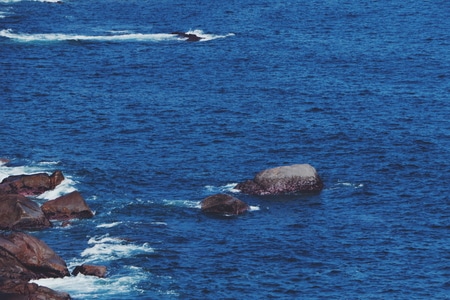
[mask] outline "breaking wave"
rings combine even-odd
[[[110,34],[98,35],[65,34],[66,33],[38,33],[34,34],[24,33],[17,33],[10,29],[5,29],[0,31],[0,37],[7,38],[23,42],[46,42],[69,41],[87,41],[110,42],[119,42],[146,41],[153,42],[185,40],[188,38],[180,37],[176,34],[168,33],[136,33],[124,31],[114,32],[110,32]],[[200,42],[204,41],[208,41],[220,38],[224,38],[235,35],[231,33],[224,35],[206,34],[201,30],[186,31],[186,34],[194,34],[201,38]]]

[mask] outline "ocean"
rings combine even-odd
[[[68,228],[57,222],[48,230],[31,232],[55,250],[67,263],[70,271],[82,263],[108,266],[108,275],[103,279],[81,275],[57,279],[41,279],[36,283],[69,293],[75,299],[450,299],[450,105],[450,1],[350,1],[346,0],[306,1],[202,1],[71,0],[55,1],[0,0],[0,156],[11,161],[0,166],[0,180],[10,175],[62,170],[67,179],[56,189],[35,198],[39,204],[78,189],[96,215],[91,219],[73,220]],[[271,197],[246,196],[233,188],[236,183],[249,179],[262,169],[307,162],[316,168],[326,187],[321,193]],[[227,193],[248,203],[252,209],[239,217],[217,218],[202,214],[200,200],[217,193]],[[195,43],[170,33],[187,32],[203,38]]]

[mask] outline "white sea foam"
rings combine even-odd
[[[47,191],[41,194],[36,199],[52,200],[72,192],[76,190],[75,186],[77,182],[73,180],[70,176],[67,176],[59,185],[55,187],[55,189]]]
[[[82,35],[58,33],[40,33],[36,34],[16,33],[10,29],[4,29],[0,31],[0,36],[24,42],[40,42],[63,41],[102,41],[106,42],[135,41],[167,41],[180,39],[177,35],[169,33],[133,33],[125,31],[113,32],[107,35]],[[200,29],[188,32],[196,35],[202,38],[200,41],[207,41],[234,35],[232,33],[225,35],[204,34]]]
[[[106,223],[100,224],[95,227],[99,228],[110,228],[114,227],[123,223],[124,222],[114,222],[112,223]]]
[[[225,35],[208,34],[203,32],[202,30],[197,29],[195,30],[191,30],[186,32],[186,34],[194,34],[199,37],[201,38],[200,42],[204,41],[208,41],[216,39],[224,38],[236,35],[233,33],[229,33]]]
[[[127,276],[119,275],[112,275],[105,278],[100,278],[93,276],[87,276],[80,274],[75,276],[60,278],[52,278],[35,280],[29,281],[59,291],[63,291],[69,293],[73,299],[94,299],[96,298],[121,299],[121,295],[128,295],[133,292],[139,294],[143,292],[136,286],[141,282],[148,281],[150,274],[143,271],[140,267],[130,266],[127,269]]]
[[[100,35],[80,35],[57,33],[25,34],[27,33],[15,33],[9,29],[5,29],[0,31],[0,36],[24,42],[40,42],[63,41],[153,41],[174,40],[175,36],[171,34],[152,34],[132,33],[122,34]]]
[[[21,175],[26,175],[45,172],[48,171],[44,168],[40,166],[21,166],[9,167],[4,164],[0,164],[0,181],[10,176]]]
[[[237,193],[240,191],[234,188],[237,184],[238,183],[230,183],[223,186],[213,186],[209,185],[205,186],[206,190],[210,193],[221,193],[226,192]]]
[[[171,206],[175,206],[193,208],[199,208],[201,207],[201,203],[200,201],[184,200],[168,200],[166,199],[162,202],[166,205]]]
[[[259,211],[260,209],[260,207],[258,206],[250,206],[250,211]]]
[[[107,235],[93,237],[89,239],[88,244],[93,246],[86,249],[81,253],[81,257],[83,258],[84,262],[90,262],[107,261],[119,259],[124,257],[128,257],[132,256],[136,254],[145,253],[151,253],[155,251],[146,243],[139,245],[129,242],[123,239],[110,237],[107,233]]]

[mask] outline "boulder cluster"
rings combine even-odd
[[[41,207],[32,198],[54,188],[60,184],[64,179],[62,172],[58,170],[51,174],[41,173],[29,175],[10,176],[4,179],[0,184],[0,299],[71,299],[69,294],[52,290],[29,282],[33,279],[48,278],[61,278],[70,275],[65,261],[54,252],[47,244],[29,234],[22,232],[22,230],[41,230],[52,226],[51,220],[56,220],[64,222],[68,222],[72,219],[90,218],[95,216],[80,193],[76,191],[46,202]],[[106,268],[101,266],[93,266],[84,265],[74,268],[73,276],[79,273],[101,277],[106,275]]]
[[[11,176],[4,179],[0,183],[0,299],[52,299],[56,300],[71,299],[67,293],[55,291],[28,281],[32,279],[49,278],[60,278],[70,275],[65,261],[60,257],[47,245],[42,241],[20,230],[39,230],[51,227],[53,220],[62,221],[65,225],[73,219],[93,218],[93,213],[80,193],[75,191],[44,203],[40,207],[32,198],[55,188],[65,179],[61,171],[57,170],[50,175],[43,173],[28,175]],[[278,167],[261,171],[252,179],[237,184],[234,188],[246,194],[261,196],[270,195],[285,195],[308,192],[320,192],[323,188],[323,183],[314,168],[308,164],[298,164],[294,165]],[[223,216],[235,216],[245,213],[251,207],[241,200],[226,194],[216,194],[201,200],[201,210],[207,214]],[[76,267],[71,274],[75,276],[79,273],[105,278],[107,272],[106,267],[102,266],[81,265]],[[0,163],[7,162],[0,158]]]
[[[283,166],[264,170],[256,174],[254,178],[237,184],[234,189],[246,194],[259,196],[276,195],[290,195],[300,193],[309,193],[320,192],[323,188],[323,182],[314,167],[308,164],[297,164],[289,166]],[[218,194],[205,198],[201,203],[201,210],[207,213],[226,216],[237,215],[241,214],[249,210],[249,206],[242,201],[229,195],[223,194]]]

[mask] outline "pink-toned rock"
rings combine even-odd
[[[75,267],[72,273],[72,275],[76,276],[80,273],[84,275],[92,276],[96,276],[100,278],[102,278],[106,277],[107,268],[104,266],[87,265],[83,264],[83,265]]]
[[[20,229],[27,230],[36,230],[51,227],[50,223],[41,210],[38,204],[22,195],[18,194],[12,194],[8,195],[0,195],[0,229],[11,229],[16,230]]]
[[[46,287],[40,286],[35,283],[29,283],[26,281],[6,279],[0,278],[0,299],[5,300],[69,300],[71,299],[70,295],[64,292],[60,292],[52,290]]]
[[[16,232],[6,236],[0,236],[0,252],[7,261],[11,258],[10,269],[17,263],[15,269],[19,272],[17,278],[21,278],[22,274],[29,279],[48,278],[52,278],[68,276],[69,274],[66,264],[63,259],[56,254],[49,246],[42,241],[30,235],[20,232]],[[0,278],[9,276],[11,275],[0,273]]]
[[[246,194],[261,195],[274,195],[293,194],[301,192],[320,192],[323,188],[323,183],[314,167],[308,164],[297,164],[289,166],[283,166],[265,170],[258,173],[253,180],[248,180],[238,184],[235,188]]]
[[[4,179],[0,184],[0,194],[21,194],[27,196],[34,195],[38,195],[53,189],[63,181],[64,177],[61,171],[58,170],[53,173],[49,175],[45,173],[40,173],[28,175],[24,175],[10,176]]]
[[[41,206],[41,208],[46,217],[51,220],[65,220],[79,218],[77,219],[89,218],[93,217],[93,213],[82,196],[77,190],[73,192],[68,194],[60,197],[56,199],[48,201]]]
[[[236,198],[226,194],[217,194],[208,197],[201,201],[201,210],[206,213],[228,216],[233,215],[238,215],[243,213],[249,210],[249,206],[242,201]]]

